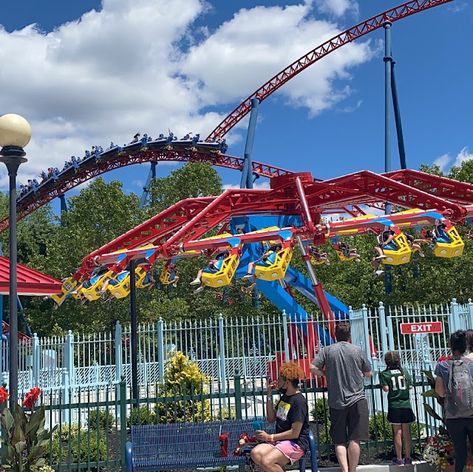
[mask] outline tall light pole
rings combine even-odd
[[[16,176],[20,164],[26,162],[24,147],[29,143],[31,136],[31,127],[27,120],[17,114],[7,114],[0,117],[0,157],[0,161],[5,163],[8,171],[9,181],[9,253],[10,263],[9,286],[9,313],[10,325],[9,348],[9,382],[10,404],[12,408],[16,405],[18,397],[18,326],[17,303],[17,247],[16,224]]]

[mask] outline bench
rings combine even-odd
[[[195,467],[218,468],[233,465],[239,465],[242,471],[249,459],[244,456],[234,456],[233,451],[238,445],[240,434],[245,433],[250,436],[254,435],[254,420],[227,420],[221,421],[194,423],[180,423],[132,426],[131,431],[131,441],[127,442],[125,454],[126,472],[146,471],[151,472],[175,470]],[[313,435],[310,431],[309,440],[309,449],[306,454],[299,462],[299,468],[301,472],[305,471],[305,465],[306,459],[310,461],[312,472],[317,472],[317,446]],[[221,458],[219,437],[224,432],[228,432],[228,456]],[[268,423],[264,425],[264,429],[269,432],[274,429],[274,425]]]

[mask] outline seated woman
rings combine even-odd
[[[451,243],[452,241],[446,231],[447,226],[443,223],[442,223],[438,225],[437,225],[433,232],[435,243]]]
[[[406,233],[405,233],[407,241],[413,253],[414,252],[418,252],[420,257],[425,257],[425,255],[422,249],[421,244],[424,243],[424,239],[416,239],[413,235]]]
[[[341,241],[336,243],[337,244],[333,246],[336,251],[341,251],[345,258],[354,259],[357,261],[355,262],[360,262],[360,256],[357,251],[357,249],[348,245],[347,243]]]
[[[380,261],[388,256],[384,255],[384,250],[396,250],[397,246],[394,241],[395,233],[392,229],[388,229],[379,234],[377,238],[377,244],[374,248],[374,255],[371,262],[374,269],[374,273],[377,275],[383,274],[384,272],[380,267]]]
[[[247,269],[247,274],[242,277],[242,279],[249,279],[254,277],[254,269],[255,265],[260,265],[269,266],[273,265],[276,261],[276,257],[278,252],[282,249],[282,244],[278,242],[277,243],[273,243],[268,246],[260,257],[254,261],[250,262]]]
[[[318,248],[313,246],[309,246],[309,250],[310,256],[314,258],[316,263],[326,263],[324,264],[330,265],[330,260],[329,262],[328,256],[326,252],[320,252]]]
[[[251,458],[264,472],[281,471],[286,464],[293,463],[301,458],[308,447],[309,426],[307,401],[299,389],[300,380],[305,377],[304,373],[297,363],[284,363],[280,369],[277,383],[269,381],[267,387],[267,420],[271,423],[276,422],[275,434],[270,434],[261,430],[256,431],[256,438],[264,443],[256,445],[251,453]],[[271,389],[277,386],[281,395],[280,399],[273,406]]]
[[[224,260],[229,256],[229,250],[220,250],[204,269],[199,270],[197,274],[195,279],[189,285],[199,285],[194,291],[194,293],[198,293],[205,289],[201,282],[202,273],[204,272],[213,273],[217,273],[222,268]]]
[[[179,280],[179,276],[176,274],[175,265],[170,262],[165,265],[164,270],[165,271],[169,274],[169,282],[168,284],[173,286],[175,289],[177,286],[177,284]]]

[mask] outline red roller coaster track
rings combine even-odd
[[[37,192],[32,192],[17,203],[17,219],[20,220],[44,205],[80,184],[109,171],[131,165],[149,162],[164,162],[168,161],[185,162],[199,162],[242,171],[244,159],[226,155],[201,147],[197,144],[191,146],[174,144],[155,148],[150,145],[137,150],[128,152],[124,149],[117,154],[98,156],[90,161],[81,165],[76,169],[70,168],[59,176],[57,181],[51,180],[40,186]],[[269,178],[290,173],[286,170],[255,161],[252,168],[253,173],[263,177]],[[7,217],[0,222],[0,232],[8,228],[9,221]]]
[[[205,140],[209,141],[224,137],[236,124],[248,114],[251,108],[251,99],[256,98],[261,102],[298,74],[327,55],[345,45],[369,33],[378,29],[388,22],[392,23],[412,15],[454,0],[413,0],[405,3],[388,10],[364,21],[348,29],[320,45],[295,61],[269,80],[240,104],[214,129]]]

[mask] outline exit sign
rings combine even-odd
[[[443,333],[443,327],[442,322],[420,322],[418,323],[401,323],[400,326],[401,334],[412,334],[433,333]]]

